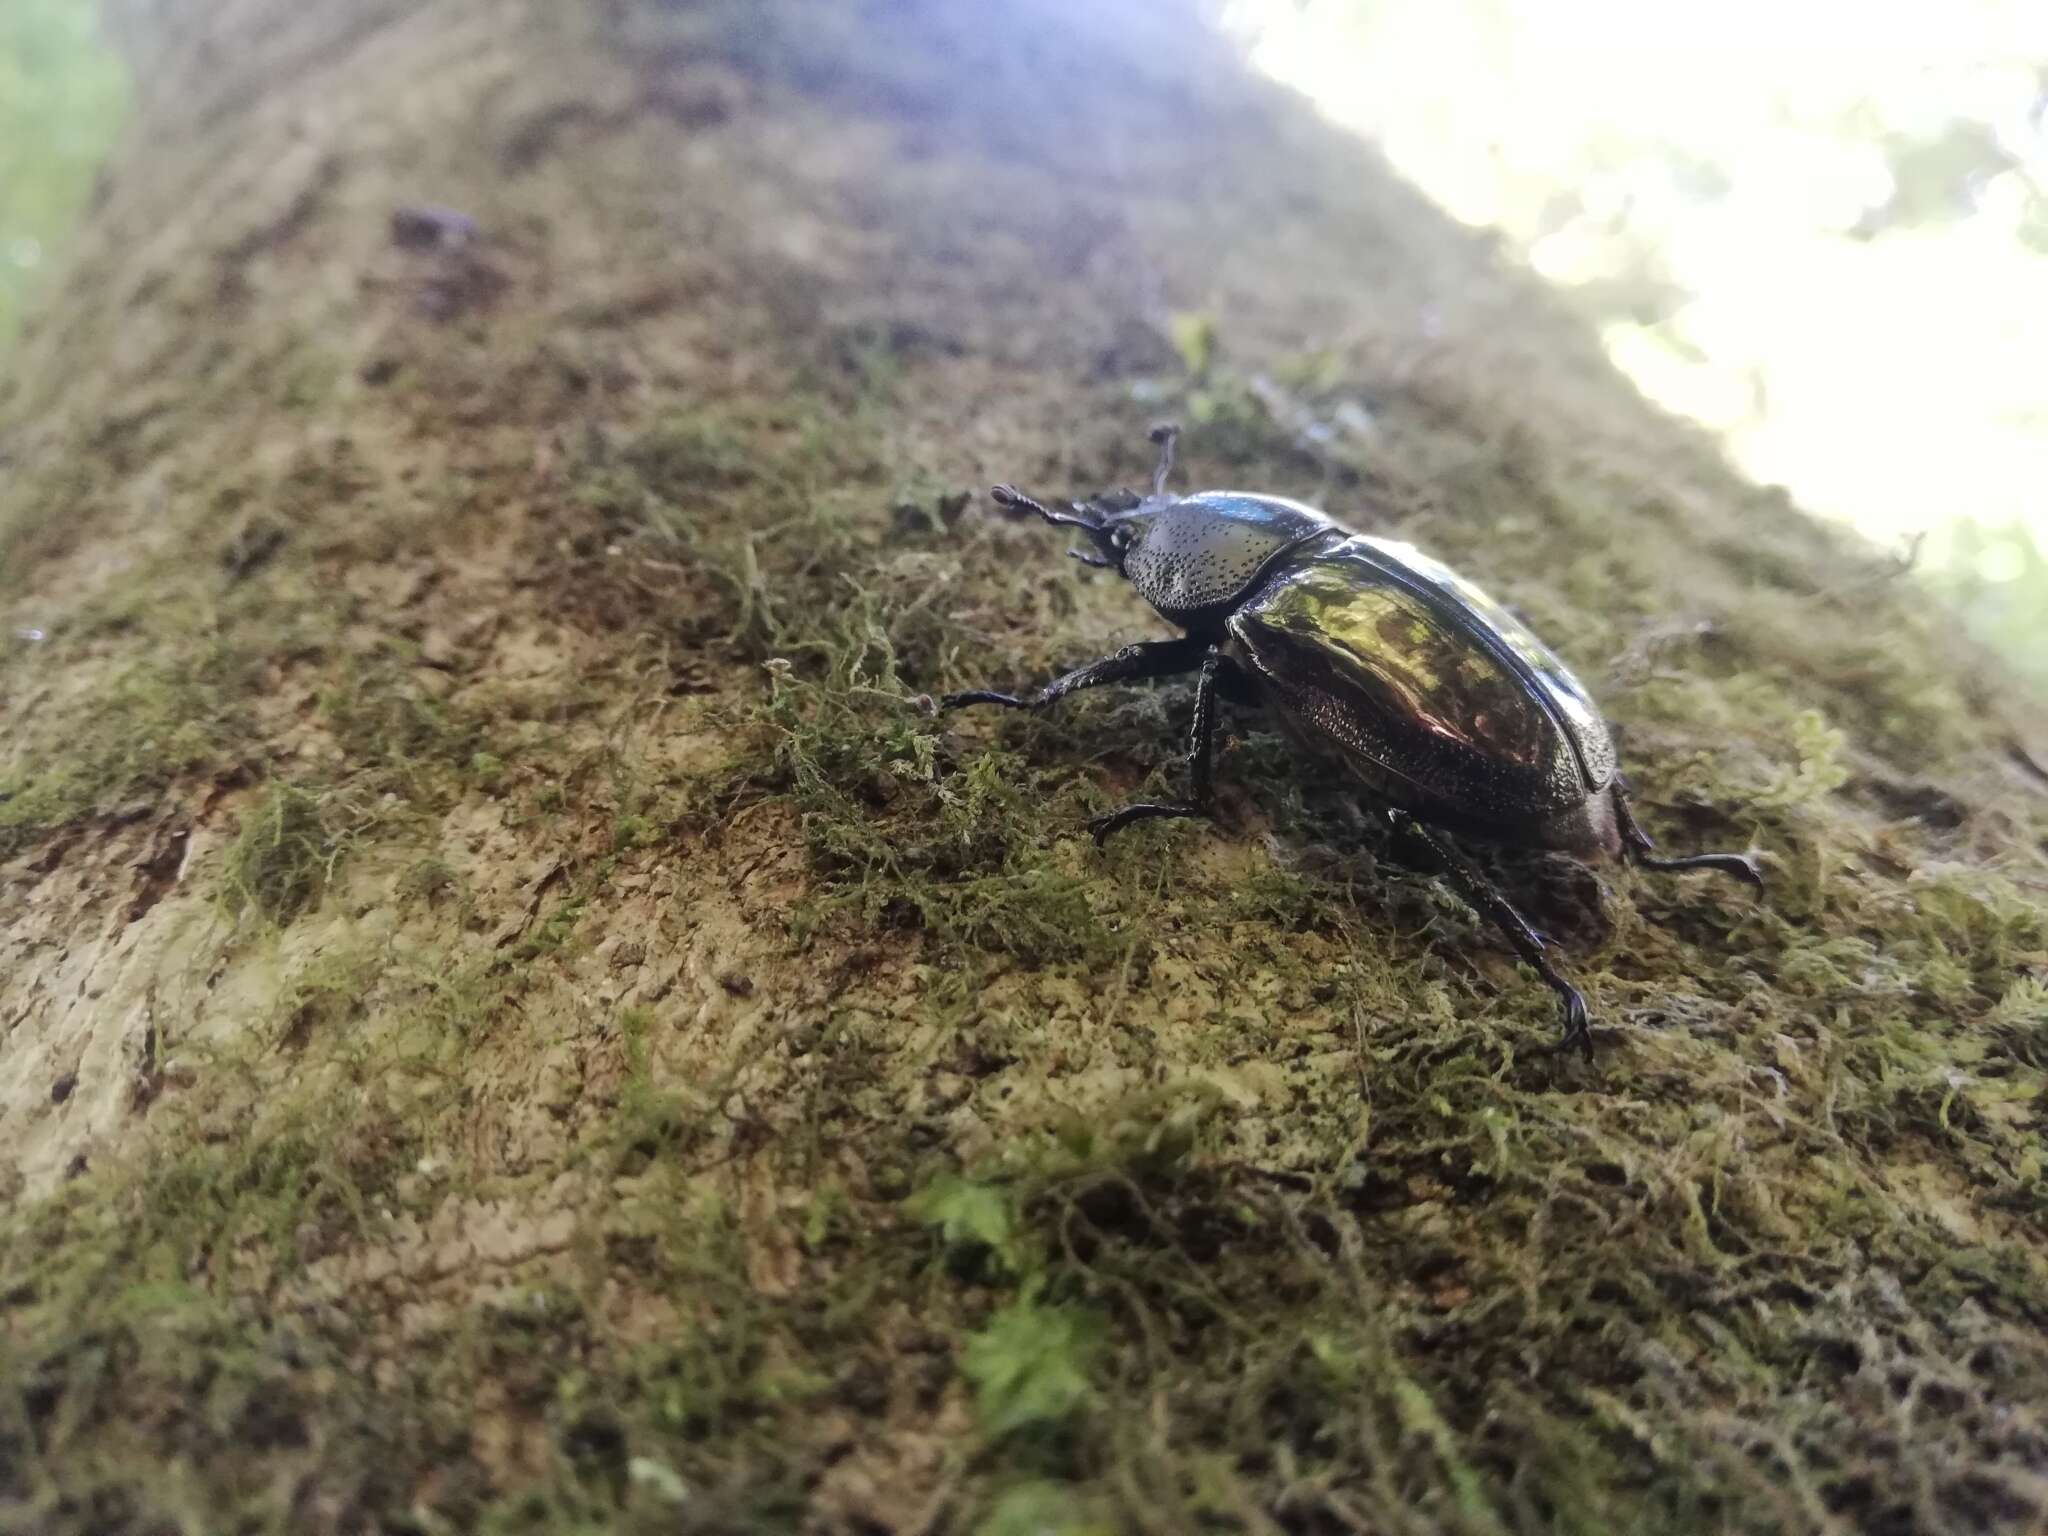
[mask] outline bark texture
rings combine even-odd
[[[0,396],[0,1524],[24,1530],[2035,1531],[2048,1520],[2048,1277],[2040,1145],[2048,1054],[2048,826],[2038,720],[1904,581],[1634,397],[1581,321],[1166,3],[109,0],[138,77],[137,121]],[[1176,793],[1185,686],[1077,696],[1047,717],[931,719],[920,693],[1025,683],[1158,630],[1132,598],[973,494],[994,479],[1058,495],[1143,479],[1151,421],[1183,421],[1187,478],[1292,494],[1429,549],[1511,601],[1580,671],[1618,723],[1645,819],[1669,847],[1754,846],[1769,892],[1485,853],[1589,996],[1600,1059],[1557,1058],[1553,998],[1466,910],[1365,826],[1336,773],[1233,715],[1220,825],[1140,827],[1098,854],[1080,821],[1141,792]]]

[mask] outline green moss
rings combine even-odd
[[[301,1050],[316,1036],[330,1036],[342,1031],[368,1011],[371,992],[389,961],[381,947],[361,941],[348,941],[324,952],[290,978],[281,991],[278,1008],[277,1043]]]
[[[23,726],[24,755],[0,775],[0,858],[83,818],[109,812],[131,800],[151,796],[179,777],[231,764],[244,705],[232,692],[244,670],[239,659],[223,651],[191,663],[145,664],[122,671],[94,694],[47,724],[30,714]]]
[[[962,1371],[975,1387],[977,1413],[984,1433],[999,1438],[1021,1431],[1059,1428],[1079,1414],[1094,1397],[1089,1371],[1101,1348],[1103,1331],[1100,1320],[1078,1310],[1020,1301],[994,1314],[985,1328],[966,1340],[961,1359]]]
[[[418,901],[431,903],[461,885],[457,872],[443,859],[433,854],[414,860],[400,876],[397,892],[402,901]]]
[[[504,760],[484,748],[482,722],[475,712],[451,705],[428,694],[392,657],[344,665],[339,678],[320,693],[318,707],[340,753],[345,772],[377,789],[397,789],[411,797],[431,800],[454,779],[503,781]]]
[[[1092,1502],[1067,1486],[1044,1480],[1033,1480],[1002,1490],[976,1528],[977,1536],[1108,1536],[1118,1528],[1101,1516]]]
[[[656,1076],[650,1055],[649,1034],[653,1026],[652,1016],[644,1009],[628,1008],[619,1015],[618,1026],[624,1050],[625,1074],[616,1109],[604,1124],[613,1164],[625,1172],[640,1173],[656,1160],[672,1158],[705,1136],[721,1094],[717,1084],[703,1084],[692,1090],[671,1086]]]
[[[1011,51],[979,12],[878,41],[845,13],[810,29],[734,7],[622,8],[608,26],[745,27],[730,49],[636,49],[633,82],[683,59],[803,76],[805,113],[875,51],[901,121],[968,99],[962,134],[1008,157],[988,166],[924,135],[913,181],[874,177],[840,258],[907,207],[944,254],[891,244],[933,343],[837,312],[868,296],[770,272],[761,307],[722,306],[712,362],[698,304],[604,319],[578,274],[616,248],[724,305],[732,275],[689,266],[731,220],[677,224],[670,99],[589,135],[573,261],[541,167],[510,179],[486,146],[493,254],[548,273],[458,326],[391,326],[403,362],[366,397],[286,327],[193,408],[114,430],[112,450],[144,458],[286,397],[285,473],[171,481],[173,512],[216,524],[49,642],[0,657],[11,722],[7,848],[243,773],[223,883],[246,912],[311,913],[342,855],[379,938],[354,937],[337,900],[252,958],[286,967],[240,1043],[152,1037],[135,1140],[1,1223],[0,1520],[35,1529],[271,1528],[706,1531],[893,1524],[988,1530],[1555,1532],[2026,1528],[2033,1406],[2048,1399],[2040,1254],[2047,944],[2026,861],[2045,827],[1946,656],[1892,602],[1812,592],[1813,550],[1621,395],[1503,387],[1457,329],[1415,354],[1399,314],[1312,358],[1257,356],[1283,311],[1206,314],[1179,335],[1188,380],[1137,398],[1100,347],[1094,302],[1042,313],[1033,159],[1082,115],[1198,101],[1165,51],[1141,69],[1067,74],[1058,37]],[[1152,412],[1187,421],[1190,477],[1304,493],[1431,545],[1530,610],[1620,717],[1646,820],[1672,848],[1754,841],[1771,861],[1767,895],[1516,853],[1486,856],[1595,1002],[1599,1061],[1556,1058],[1554,1000],[1437,881],[1394,866],[1337,773],[1233,710],[1220,826],[1146,828],[1098,853],[1080,830],[1087,814],[1176,783],[1186,685],[1096,692],[1046,714],[928,715],[918,694],[1031,681],[1145,631],[1126,589],[1070,570],[1050,533],[959,510],[959,486],[1012,472],[1050,495],[1141,473]],[[374,565],[403,554],[440,578],[431,598],[561,628],[574,671],[525,689],[422,663]],[[1471,291],[1516,356],[1578,357],[1531,297],[1393,201],[1371,225]],[[1266,164],[1230,159],[1263,135],[1252,112],[1230,134],[1121,133],[1150,154],[1200,149],[1207,186],[1276,187],[1258,240],[1315,255]],[[1109,188],[1146,244],[1193,224],[1181,177],[1132,163]],[[121,482],[90,466],[33,491],[42,552]],[[709,951],[735,913],[749,924],[746,1002]],[[1022,117],[982,109],[1054,77],[1073,113]],[[647,962],[606,966],[590,939],[631,925]],[[1319,435],[1343,401],[1370,398],[1371,433]],[[361,449],[318,443],[345,398]],[[708,737],[732,748],[719,773],[688,771]],[[107,694],[94,667],[154,656]],[[741,79],[768,122],[788,91]],[[963,230],[990,278],[959,283]]]
[[[1038,1267],[1020,1246],[1012,1195],[1005,1188],[946,1173],[919,1190],[905,1204],[906,1213],[938,1233],[950,1256],[973,1263],[992,1262],[999,1272],[1020,1273]]]
[[[1093,1107],[1087,1114],[1069,1111],[1058,1116],[1052,1128],[1058,1152],[1042,1154],[1037,1162],[1036,1177],[1070,1179],[1088,1175],[1168,1182],[1190,1164],[1202,1143],[1204,1126],[1223,1109],[1224,1095],[1214,1084],[1198,1079],[1181,1079]]]
[[[288,783],[274,781],[244,815],[240,830],[223,858],[219,899],[224,910],[235,918],[249,912],[270,923],[287,923],[318,901],[327,888],[345,847],[327,828],[320,796]]]
[[[1268,405],[1240,378],[1226,375],[1213,383],[1191,389],[1184,406],[1190,432],[1199,431],[1204,459],[1237,469],[1287,459],[1300,453],[1292,434],[1274,416]]]
[[[896,693],[892,663],[884,658],[872,680],[858,654],[843,659],[837,681],[813,685],[785,672],[777,678],[766,716],[775,733],[772,782],[786,787],[801,816],[807,846],[830,882],[808,919],[849,912],[868,925],[906,925],[924,929],[949,947],[1058,960],[1106,955],[1108,938],[1091,905],[1087,881],[1062,860],[1053,836],[1060,804],[1036,799],[1043,790],[1016,754],[992,750],[963,761],[942,759],[939,738],[911,701]]]
[[[873,543],[860,512],[882,493],[873,424],[826,403],[796,394],[778,402],[728,401],[671,413],[616,445],[592,438],[576,471],[574,495],[581,506],[596,515],[607,541],[629,541],[687,566],[713,590],[673,593],[677,621],[695,636],[718,635],[748,655],[764,656],[802,640],[849,596],[841,582],[864,565]],[[644,590],[630,598],[639,607],[649,602]],[[708,612],[702,599],[717,597]]]
[[[1803,711],[1793,722],[1793,740],[1798,756],[1796,769],[1762,792],[1753,803],[1760,808],[1769,809],[1808,804],[1840,788],[1850,776],[1839,760],[1844,746],[1843,733],[1828,726],[1817,711]]]
[[[467,764],[469,778],[478,788],[488,793],[495,793],[504,787],[507,774],[507,766],[504,758],[495,753],[480,750],[472,753]]]

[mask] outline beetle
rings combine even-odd
[[[1712,853],[1663,859],[1633,817],[1610,730],[1581,683],[1526,626],[1472,583],[1408,544],[1361,534],[1312,507],[1283,497],[1228,491],[1169,494],[1178,430],[1164,425],[1151,434],[1160,451],[1148,496],[1121,490],[1056,510],[1007,484],[991,490],[997,504],[1081,531],[1090,546],[1067,551],[1085,564],[1118,572],[1182,637],[1130,644],[1021,696],[977,689],[945,695],[941,710],[981,704],[1040,711],[1081,688],[1198,673],[1186,760],[1187,798],[1129,804],[1087,823],[1098,844],[1124,827],[1149,819],[1211,817],[1217,697],[1266,706],[1298,742],[1339,753],[1385,826],[1432,864],[1558,996],[1564,1017],[1563,1048],[1593,1049],[1585,999],[1550,961],[1544,941],[1450,838],[1457,835],[1670,871],[1713,870],[1761,888],[1761,870],[1748,854]]]

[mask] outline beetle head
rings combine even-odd
[[[1230,492],[1201,492],[1181,498],[1164,491],[1172,467],[1177,430],[1167,425],[1151,433],[1162,452],[1147,497],[1124,490],[1069,504],[1069,511],[1056,511],[1008,485],[994,488],[993,497],[1004,507],[1035,512],[1054,525],[1079,528],[1093,547],[1068,552],[1090,566],[1114,569],[1165,619],[1186,626],[1209,624],[1226,615],[1266,568],[1289,549],[1334,529],[1331,519],[1309,507],[1278,497]]]
[[[994,486],[991,494],[1000,506],[1037,513],[1052,524],[1080,528],[1094,548],[1068,550],[1069,555],[1092,567],[1113,569],[1127,576],[1126,559],[1158,514],[1178,500],[1164,493],[1165,483],[1171,471],[1179,428],[1171,424],[1156,426],[1148,436],[1161,452],[1152,477],[1151,494],[1143,499],[1126,490],[1100,495],[1085,502],[1068,502],[1069,512],[1056,511],[1009,485]]]
[[[1036,513],[1051,525],[1079,529],[1089,542],[1089,548],[1071,548],[1068,555],[1092,567],[1113,569],[1125,575],[1125,558],[1140,541],[1153,516],[1177,499],[1169,496],[1137,497],[1125,491],[1067,503],[1067,511],[1055,509],[1007,484],[992,487],[992,499],[1005,508]]]

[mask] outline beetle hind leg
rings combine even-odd
[[[1755,859],[1747,854],[1709,853],[1671,858],[1654,856],[1655,844],[1634,819],[1625,793],[1618,790],[1612,797],[1626,854],[1630,861],[1643,868],[1664,872],[1710,870],[1723,873],[1758,888],[1764,885],[1763,874]]]
[[[1582,995],[1550,962],[1544,942],[1508,900],[1481,871],[1440,836],[1402,810],[1389,810],[1384,815],[1395,832],[1421,847],[1467,903],[1498,927],[1520,959],[1532,968],[1558,996],[1563,1014],[1563,1031],[1558,1049],[1578,1049],[1590,1063],[1594,1053],[1589,1011]]]

